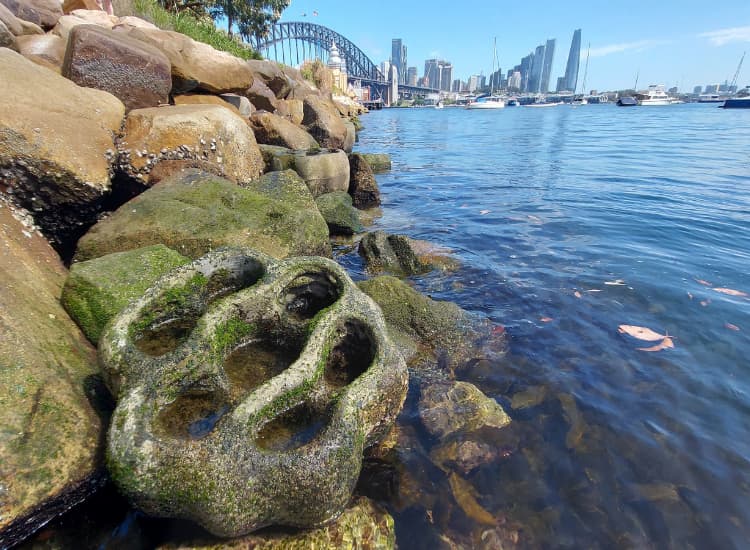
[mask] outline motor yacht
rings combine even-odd
[[[641,106],[656,106],[669,105],[677,103],[682,103],[679,99],[669,96],[664,89],[664,86],[660,85],[650,85],[647,91],[636,94],[637,103]]]
[[[502,97],[495,95],[488,95],[490,96],[479,97],[474,101],[467,104],[466,109],[500,109],[506,107],[505,101]]]

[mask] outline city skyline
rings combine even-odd
[[[557,51],[550,69],[549,90],[555,91],[558,78],[566,74],[567,50],[574,29],[583,29],[579,60],[582,71],[586,53],[585,44],[591,44],[587,88],[602,90],[631,88],[639,74],[639,88],[654,83],[680,87],[680,91],[691,91],[695,85],[719,84],[732,79],[743,51],[750,50],[750,1],[728,0],[722,4],[722,10],[706,10],[704,2],[685,0],[676,5],[656,4],[645,11],[621,9],[620,5],[598,6],[596,10],[583,11],[544,1],[535,4],[534,17],[528,17],[522,8],[493,9],[489,3],[471,10],[455,10],[446,4],[430,10],[385,0],[362,21],[333,1],[294,0],[282,16],[282,21],[308,20],[332,28],[354,42],[376,65],[391,57],[391,39],[400,37],[408,50],[408,65],[420,68],[427,59],[449,60],[452,64],[454,79],[466,80],[472,75],[484,74],[488,79],[492,73],[493,39],[497,37],[499,64],[506,73],[534,48],[552,38],[557,39]],[[750,85],[750,68],[745,65],[738,84]],[[441,26],[451,30],[439,36],[432,31]],[[302,13],[318,12],[319,16],[303,18]]]

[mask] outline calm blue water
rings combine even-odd
[[[511,350],[505,359],[461,374],[500,402],[513,418],[509,457],[465,476],[477,491],[477,502],[496,517],[510,540],[522,547],[571,547],[748,548],[750,534],[750,298],[719,293],[712,288],[727,288],[750,293],[750,112],[725,111],[710,104],[626,109],[608,105],[541,109],[511,108],[491,112],[444,109],[385,110],[366,115],[358,150],[391,153],[394,170],[378,176],[385,213],[375,226],[453,248],[465,268],[451,275],[433,274],[415,280],[416,285],[436,298],[451,300],[506,327]],[[447,513],[400,507],[396,499],[390,504],[403,548],[429,547],[441,533],[455,540],[474,540],[484,530],[457,512],[439,472],[424,490],[425,502],[443,499]],[[674,349],[648,353],[635,348],[653,345],[618,333],[619,324],[640,325],[673,336]],[[511,397],[528,389],[546,396],[537,406],[512,410]],[[358,263],[353,256],[341,259],[356,271]],[[430,468],[427,460],[405,468]]]

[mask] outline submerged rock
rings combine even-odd
[[[399,275],[412,275],[426,272],[430,270],[429,266],[422,263],[412,249],[410,239],[404,235],[388,234],[383,231],[375,231],[364,236],[359,245],[359,252],[364,258],[368,268],[373,271],[380,271],[384,270]]]
[[[275,531],[256,535],[252,535],[226,542],[201,542],[179,545],[169,545],[159,550],[241,550],[251,548],[255,550],[390,550],[395,548],[395,532],[393,518],[381,507],[368,499],[359,497],[334,521],[322,527],[295,533],[287,533]]]
[[[60,305],[59,298],[66,271],[55,252],[44,239],[12,216],[8,204],[0,203],[0,297],[0,548],[11,547],[45,523],[85,497],[96,485],[95,472],[99,466],[102,447],[102,423],[91,403],[95,398],[98,371],[95,352]]]
[[[457,381],[449,384],[433,384],[424,389],[419,404],[419,415],[422,422],[429,433],[435,437],[442,438],[459,431],[465,433],[488,427],[493,428],[502,428],[508,425],[511,419],[497,402],[488,397],[471,383]]]
[[[191,260],[160,244],[124,252],[115,253],[91,260],[72,264],[69,275],[63,288],[61,301],[66,310],[83,331],[86,336],[95,346],[98,342],[99,337],[106,324],[130,302],[139,297],[163,275],[172,269],[187,263]]]
[[[344,511],[359,475],[364,449],[378,441],[393,423],[406,395],[407,377],[404,361],[388,338],[380,311],[352,282],[339,265],[322,258],[294,258],[278,262],[250,250],[229,249],[210,254],[169,274],[116,317],[100,340],[100,358],[106,381],[118,401],[109,430],[107,462],[114,482],[135,505],[150,515],[191,519],[218,536],[238,536],[269,525],[312,527],[322,525]]]
[[[358,153],[370,166],[375,173],[389,171],[391,168],[391,160],[389,155],[384,153]]]
[[[98,223],[79,241],[75,256],[76,261],[85,261],[112,253],[158,244],[163,244],[185,256],[196,258],[215,248],[228,245],[251,246],[258,250],[278,258],[294,255],[331,255],[326,223],[316,208],[309,209],[312,202],[309,195],[295,194],[294,187],[281,198],[258,187],[254,188],[241,188],[229,181],[212,175],[199,172],[185,174],[164,181],[141,194]],[[296,195],[298,200],[289,200]]]
[[[345,192],[339,191],[340,192],[327,193],[319,196],[316,200],[318,208],[326,222],[332,235],[351,235],[363,231],[363,227],[359,217],[358,211],[353,207],[351,196]]]
[[[7,48],[0,48],[0,87],[3,97],[14,99],[0,102],[0,192],[12,194],[15,201],[29,210],[45,234],[57,248],[68,246],[96,219],[105,196],[109,193],[111,165],[107,153],[113,154],[113,137],[120,127],[125,110],[122,102],[108,93],[79,86],[49,70],[35,64]],[[41,109],[48,104],[54,109]]]

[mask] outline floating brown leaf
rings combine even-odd
[[[740,331],[740,329],[738,326],[731,323],[725,323],[725,328],[735,331]]]
[[[729,288],[713,288],[714,291],[724,294],[732,296],[741,297],[749,297],[748,293],[741,291]]]
[[[579,291],[575,291],[574,294],[575,297],[579,299],[583,297],[582,296],[580,292]]]
[[[627,334],[635,338],[646,341],[658,341],[667,338],[668,335],[660,334],[646,327],[635,326],[631,325],[619,325],[618,330],[620,333]]]
[[[546,323],[552,322],[555,319],[548,317],[545,316],[540,318],[540,321]]]
[[[695,279],[695,281],[702,285],[711,287],[712,285],[713,287],[712,283],[702,279]]]
[[[666,349],[674,348],[674,343],[670,337],[665,337],[660,343],[654,346],[647,348],[636,348],[640,351],[649,352],[657,352]]]
[[[449,482],[454,498],[466,515],[479,523],[487,525],[495,525],[496,521],[495,517],[479,504],[476,498],[476,492],[472,485],[453,472],[449,477]]]

